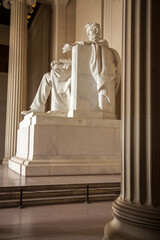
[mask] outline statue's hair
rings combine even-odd
[[[97,28],[100,32],[100,24],[93,22],[89,23],[85,26],[85,28],[87,32],[89,28]]]
[[[52,69],[54,66],[54,65],[59,64],[63,64],[61,65],[66,64],[68,64],[68,68],[70,66],[72,62],[71,59],[58,59],[60,60],[56,60],[52,61],[50,65]]]
[[[59,59],[59,62],[65,64],[66,63],[71,64],[71,59]]]

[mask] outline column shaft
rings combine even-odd
[[[160,35],[156,25],[160,20],[159,8],[160,10],[160,2],[156,0],[124,0],[124,7],[123,46],[123,62],[122,105],[122,188],[120,197],[113,203],[113,210],[114,220],[105,226],[105,239],[116,240],[120,239],[131,240],[150,240],[148,239],[156,240],[160,239],[160,179],[159,175],[160,165],[160,153],[159,149],[160,129],[160,109],[158,106],[160,103],[160,74],[159,61],[158,57],[160,53],[159,47]]]
[[[160,165],[158,160],[160,155],[158,147],[158,137],[160,137],[160,128],[159,124],[160,118],[160,111],[157,105],[160,101],[159,86],[160,86],[158,78],[160,74],[159,71],[158,64],[155,60],[158,53],[159,43],[158,44],[159,35],[152,30],[157,21],[156,14],[156,7],[155,3],[159,3],[155,0],[142,1],[136,0],[134,1],[126,1],[126,22],[125,41],[124,78],[124,89],[123,120],[123,128],[124,136],[122,149],[123,153],[123,159],[124,165],[122,178],[123,186],[121,196],[123,200],[147,205],[160,206],[160,191],[157,187],[156,195],[153,188],[153,183],[158,184],[158,171],[154,172]]]
[[[8,82],[7,105],[6,125],[5,148],[5,161],[15,155],[16,151],[16,144],[17,130],[18,124],[21,118],[21,110],[25,109],[26,101],[26,94],[27,72],[27,4],[23,1],[19,1],[10,1],[11,5],[11,9],[10,32],[10,40],[9,61]]]

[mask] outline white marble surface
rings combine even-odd
[[[89,63],[90,63],[91,51],[92,51],[91,46],[85,45],[86,46],[77,45],[73,47],[72,52],[72,75],[71,82],[71,101],[70,110],[98,111],[99,110],[98,103],[98,99],[97,86],[95,81],[90,72],[90,68]]]
[[[121,180],[120,175],[87,175],[79,176],[81,175],[73,176],[61,176],[35,177],[28,177],[26,178],[21,175],[18,174],[6,167],[8,166],[5,165],[0,165],[0,187],[16,186],[39,185],[43,185],[60,184],[87,183],[97,183],[116,182],[120,182]]]
[[[91,155],[99,157],[100,156],[115,156],[116,154],[115,144],[116,140],[116,129],[114,128],[102,128],[96,127],[92,128],[88,127],[64,127],[66,126],[59,128],[59,138],[60,140],[58,144],[58,151],[60,155],[68,155],[72,156],[76,155],[81,156],[87,156]]]
[[[19,128],[28,127],[26,126],[35,125],[50,125],[63,126],[61,125],[70,126],[84,126],[97,127],[95,126],[102,127],[111,127],[120,128],[121,126],[121,122],[120,120],[112,119],[106,119],[79,117],[72,119],[74,118],[71,118],[55,116],[54,113],[35,113],[33,112],[24,117],[24,119],[19,124]]]
[[[116,139],[116,128],[83,127],[61,126],[56,126],[48,125],[50,126],[40,125],[41,126],[36,125],[30,127],[30,140],[28,143],[25,138],[23,140],[23,132],[21,135],[21,142],[18,142],[17,153],[16,155],[19,157],[19,154],[23,154],[27,156],[28,154],[34,157],[45,156],[49,157],[60,156],[98,156],[120,156],[120,152],[116,150],[116,140],[120,145],[120,139]]]
[[[18,132],[17,151],[16,156],[9,161],[9,167],[16,172],[25,176],[55,175],[98,174],[120,174],[120,165],[121,152],[120,147],[121,143],[120,136],[120,120],[95,119],[77,118],[78,119],[68,118],[61,118],[46,114],[42,114],[36,115],[32,113],[24,118],[21,124]]]
[[[41,116],[34,116],[29,122],[27,118],[27,123],[31,122],[31,126],[25,126],[20,125],[18,136],[17,157],[22,156],[18,154],[25,154],[31,156],[47,156],[47,158],[54,156],[93,156],[97,155],[102,156],[120,156],[120,150],[117,151],[116,147],[120,146],[120,134],[117,133],[120,131],[120,120],[85,119],[80,119],[56,118],[52,116],[45,117],[45,115]]]
[[[20,129],[18,129],[17,133],[17,149],[16,151],[21,153],[21,155],[23,158],[27,158],[28,156],[28,152],[29,140],[30,134],[29,136],[30,127],[28,126],[25,127]],[[22,144],[18,144],[19,143],[24,143]]]

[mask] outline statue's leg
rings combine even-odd
[[[44,112],[45,108],[45,104],[47,100],[52,87],[52,83],[50,73],[45,73],[43,77],[40,84],[35,97],[30,107],[32,111],[33,110],[39,112]]]
[[[65,83],[67,86],[65,90],[63,89],[65,91],[61,91],[59,85],[59,90],[57,86],[58,84],[55,84],[54,80],[52,83],[51,103],[51,111],[63,111],[67,112],[69,108],[70,102],[70,79],[66,79],[66,83]]]
[[[53,86],[52,89],[51,102],[52,100],[51,105],[51,110],[54,111],[67,111],[68,109],[67,101],[67,97],[66,92],[62,93],[58,93],[56,88],[54,84]]]

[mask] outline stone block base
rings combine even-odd
[[[45,176],[68,175],[109,174],[120,174],[120,151],[121,147],[120,136],[120,120],[98,119],[75,118],[57,117],[47,114],[42,114],[34,115],[33,113],[25,117],[25,118],[20,124],[18,132],[17,145],[17,151],[16,156],[11,159],[8,164],[9,168],[24,176]]]
[[[57,176],[64,175],[62,176],[73,175],[91,175],[112,174],[120,174],[120,168],[119,159],[107,159],[99,161],[99,160],[92,159],[88,160],[88,159],[84,161],[75,159],[70,160],[59,160],[61,159],[47,161],[45,160],[35,160],[31,161],[25,160],[15,157],[13,157],[9,162],[8,164],[9,168],[21,175],[24,176]]]

